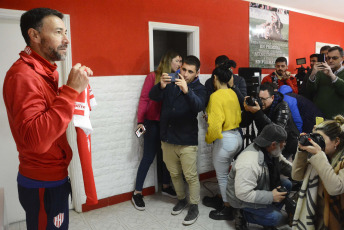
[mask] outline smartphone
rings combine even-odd
[[[325,62],[325,54],[317,54],[318,63],[319,62]]]
[[[139,137],[145,133],[146,131],[146,129],[143,125],[140,129],[140,126],[135,132],[136,136]]]
[[[179,77],[178,73],[169,73],[168,76],[171,76],[171,82],[174,83],[177,81],[175,80],[180,78]]]
[[[324,118],[322,117],[316,117],[316,125],[317,125],[323,122],[324,120]]]

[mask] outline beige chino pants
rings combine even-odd
[[[183,172],[188,185],[189,185],[190,201],[191,204],[198,204],[200,200],[200,184],[197,172],[197,154],[198,146],[190,146],[178,145],[170,144],[165,142],[161,142],[162,144],[163,155],[163,159],[170,174],[177,196],[179,200],[186,198],[183,177]]]

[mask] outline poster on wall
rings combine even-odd
[[[255,3],[250,3],[249,38],[249,44],[250,56],[249,61],[250,67],[269,68],[274,68],[276,58],[282,56],[288,58],[289,19],[289,11],[284,9],[276,8],[261,4]]]

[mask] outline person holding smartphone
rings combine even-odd
[[[182,58],[179,54],[173,51],[168,51],[161,59],[157,70],[148,74],[145,80],[141,93],[138,106],[137,124],[137,132],[142,133],[144,138],[144,146],[143,155],[137,172],[135,190],[132,196],[132,202],[135,208],[139,210],[145,210],[145,203],[143,199],[142,190],[145,178],[152,162],[154,160],[156,153],[161,154],[160,131],[160,120],[161,102],[152,101],[149,97],[149,92],[154,85],[160,82],[161,73],[169,73],[178,71],[181,65]],[[168,171],[164,162],[162,162],[162,179],[163,181],[162,194],[167,195],[176,199],[176,193],[170,185],[171,179]]]
[[[307,92],[310,95],[314,95],[312,99],[315,105],[324,113],[325,119],[331,119],[335,116],[339,114],[344,115],[344,68],[342,65],[344,58],[344,52],[342,48],[338,46],[334,46],[328,50],[326,62],[315,62],[313,69],[306,86]]]

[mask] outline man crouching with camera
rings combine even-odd
[[[258,98],[247,97],[245,98],[244,107],[245,111],[243,111],[242,116],[242,121],[240,125],[242,127],[246,127],[254,121],[259,134],[267,124],[273,123],[282,126],[286,130],[288,137],[287,137],[285,149],[283,150],[282,155],[287,159],[291,156],[295,155],[297,149],[299,132],[293,120],[288,104],[283,99],[283,94],[274,91],[273,84],[268,82],[261,85]]]
[[[283,205],[283,201],[286,197],[287,193],[291,188],[291,183],[288,179],[280,177],[280,173],[287,176],[291,174],[291,163],[281,155],[282,149],[284,148],[287,137],[287,133],[283,127],[272,123],[265,126],[260,134],[238,157],[234,163],[228,177],[227,192],[228,200],[232,207],[236,208],[235,213],[235,226],[237,230],[247,229],[247,222],[264,226],[264,229],[275,229],[274,227],[280,224],[283,215],[280,211]]]

